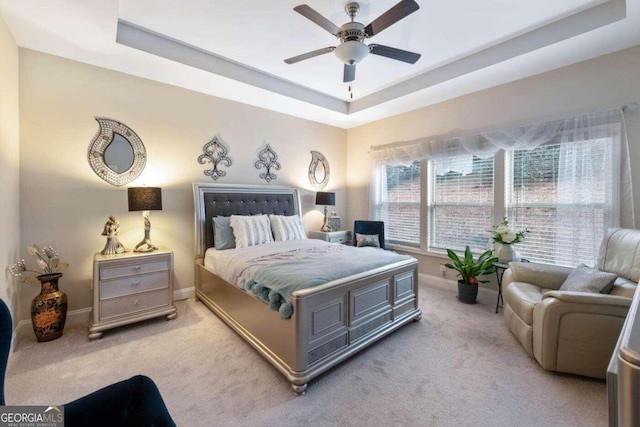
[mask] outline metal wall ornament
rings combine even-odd
[[[330,173],[329,163],[323,154],[317,151],[311,151],[312,158],[308,172],[310,182],[317,191],[323,191],[329,181]]]
[[[280,170],[281,166],[279,162],[277,161],[278,157],[277,153],[267,144],[263,150],[259,152],[258,156],[259,160],[255,164],[256,169],[266,168],[266,172],[258,174],[260,178],[266,180],[267,183],[277,178],[276,174],[272,173],[272,170]]]
[[[228,150],[224,142],[220,136],[216,135],[214,138],[203,146],[203,153],[198,158],[198,163],[203,164],[210,162],[213,166],[211,170],[206,170],[203,172],[205,176],[210,176],[213,180],[217,180],[218,178],[226,176],[226,172],[218,169],[219,165],[223,165],[227,167],[231,166],[232,160],[227,156]]]
[[[115,186],[125,185],[137,178],[145,168],[147,156],[145,147],[139,136],[129,127],[118,121],[105,118],[95,117],[99,125],[99,130],[91,141],[88,152],[88,160],[91,167],[98,176],[106,182]]]

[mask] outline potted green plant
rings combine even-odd
[[[478,291],[478,284],[489,282],[486,280],[479,280],[478,276],[490,274],[495,272],[495,268],[493,264],[499,260],[493,256],[493,250],[488,250],[483,253],[475,260],[469,246],[466,246],[463,258],[460,258],[452,249],[447,249],[447,255],[454,263],[446,263],[445,267],[452,269],[457,271],[460,278],[458,281],[458,297],[460,302],[471,304],[475,304]]]

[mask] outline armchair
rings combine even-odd
[[[503,277],[504,317],[508,328],[521,344],[527,353],[534,358],[544,369],[605,379],[607,367],[626,317],[640,277],[640,230],[610,229],[601,245],[596,268],[601,271],[612,273],[618,276],[608,294],[559,290],[574,269],[537,263],[510,263]]]
[[[353,245],[356,246],[357,244],[357,234],[370,235],[377,235],[380,247],[384,250],[385,246],[384,225],[383,221],[354,220],[353,239]]]
[[[90,426],[99,427],[103,426],[158,427],[176,427],[170,415],[159,391],[152,379],[142,375],[138,375],[126,380],[110,385],[64,405],[65,425],[70,427],[77,426]],[[4,382],[12,336],[12,321],[11,314],[5,302],[0,299],[0,405],[5,405]]]

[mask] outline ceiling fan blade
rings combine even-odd
[[[370,53],[373,54],[386,57],[404,62],[413,64],[418,61],[422,54],[420,54],[399,49],[382,45],[376,44],[370,44]]]
[[[288,64],[292,64],[304,60],[308,59],[327,53],[333,52],[335,49],[335,47],[328,47],[312,51],[296,56],[283,60]]]
[[[356,67],[355,63],[354,65],[344,64],[343,82],[347,83],[355,80],[355,75]]]
[[[419,9],[419,5],[413,0],[402,0],[390,9],[377,18],[368,25],[366,26],[364,30],[368,37],[375,35]]]
[[[313,22],[326,30],[335,36],[340,30],[340,28],[306,4],[305,4],[294,7],[294,10]]]

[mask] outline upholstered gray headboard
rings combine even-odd
[[[206,249],[213,246],[213,229],[212,218],[218,216],[267,214],[286,215],[300,215],[300,202],[298,189],[289,187],[263,186],[256,185],[251,186],[211,184],[205,183],[193,183],[195,215],[195,249],[197,258],[203,257]]]

